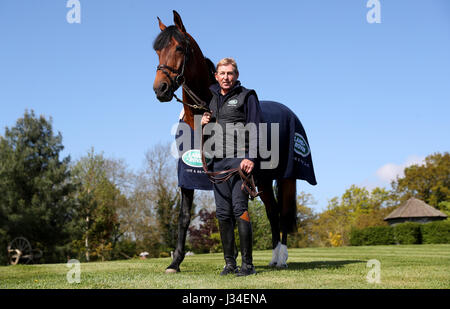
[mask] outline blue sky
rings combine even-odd
[[[245,86],[256,90],[260,98],[284,103],[298,115],[308,135],[318,183],[315,187],[298,180],[298,190],[313,194],[318,203],[314,209],[323,210],[332,197],[339,196],[353,184],[370,188],[389,185],[389,179],[399,173],[405,165],[418,162],[431,153],[450,151],[450,2],[446,0],[381,0],[381,23],[367,23],[367,0],[337,1],[308,0],[302,1],[215,1],[81,0],[81,24],[68,24],[66,0],[0,0],[0,135],[29,109],[53,119],[54,129],[63,135],[64,153],[74,160],[85,154],[92,147],[110,157],[124,159],[133,170],[142,166],[146,152],[159,142],[172,142],[171,128],[176,123],[181,107],[177,102],[159,103],[153,93],[152,86],[158,60],[151,43],[159,32],[156,16],[168,25],[173,24],[172,9],[179,11],[188,32],[197,40],[205,55],[215,62],[226,56],[237,59],[240,71],[240,79]]]

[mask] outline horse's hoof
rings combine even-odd
[[[279,241],[277,245],[272,251],[272,259],[269,263],[270,268],[271,267],[275,267],[277,264],[278,258],[279,260],[279,255],[281,244]]]
[[[166,274],[173,274],[179,272],[179,270],[170,268],[167,268],[165,271]]]
[[[288,259],[288,253],[287,246],[282,244],[281,243],[280,248],[278,254],[278,258],[276,262],[278,268],[287,268],[287,264],[286,263]]]

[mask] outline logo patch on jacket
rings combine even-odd
[[[237,99],[233,99],[229,101],[228,102],[228,106],[236,106],[238,104],[238,100]]]
[[[310,149],[306,141],[302,135],[298,133],[295,133],[294,138],[294,151],[298,154],[304,157],[308,156],[310,153]]]

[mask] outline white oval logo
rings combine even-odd
[[[310,153],[310,149],[306,141],[302,135],[298,133],[295,133],[294,138],[294,151],[298,154],[304,157],[308,156]]]
[[[185,164],[192,167],[202,167],[202,163],[200,150],[196,149],[191,150],[187,151],[182,155],[182,159]],[[206,162],[208,163],[208,161],[209,161],[207,157],[205,157]]]
[[[237,105],[238,101],[237,99],[233,99],[229,101],[228,100],[228,105],[234,106]]]

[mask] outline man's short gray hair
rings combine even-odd
[[[219,67],[222,66],[232,65],[236,74],[238,74],[239,73],[236,61],[232,58],[224,58],[218,62],[216,67],[216,71],[218,71]]]

